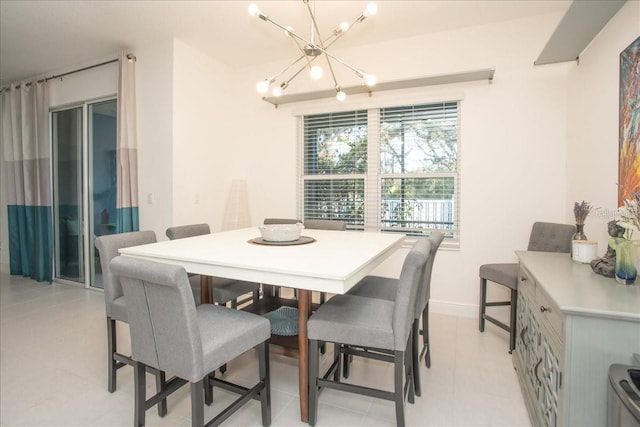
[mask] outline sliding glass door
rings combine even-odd
[[[95,236],[115,233],[116,203],[116,156],[117,116],[116,99],[93,102],[54,111],[51,115],[53,147],[55,277],[59,280],[80,283],[86,286],[102,287],[102,277],[99,258],[95,246]]]

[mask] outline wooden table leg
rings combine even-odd
[[[299,357],[298,361],[299,367],[299,387],[300,405],[301,421],[308,422],[308,358],[307,320],[311,312],[311,300],[312,292],[304,289],[298,289],[297,292],[299,317],[298,320],[298,337]]]
[[[209,290],[209,276],[204,275],[200,275],[201,304],[211,304],[213,303]]]

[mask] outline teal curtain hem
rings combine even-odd
[[[138,207],[130,207],[126,208],[116,208],[117,218],[117,233],[123,233],[128,232],[139,231],[139,216]]]
[[[48,206],[37,206],[7,205],[8,219],[10,266],[10,274],[28,277],[40,282],[46,281],[51,283],[53,279],[53,264],[52,260],[53,248],[52,213],[52,208]]]

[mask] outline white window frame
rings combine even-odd
[[[463,101],[463,96],[459,94],[451,94],[427,100],[423,97],[403,97],[399,99],[392,98],[382,102],[355,102],[349,105],[342,105],[338,108],[317,105],[292,112],[297,120],[297,178],[298,182],[297,207],[298,218],[304,218],[304,184],[306,180],[341,178],[349,179],[354,178],[364,178],[365,200],[364,230],[381,232],[381,182],[382,178],[400,177],[405,178],[418,178],[444,176],[454,176],[454,224],[453,235],[448,235],[441,247],[451,249],[460,249],[461,187],[461,121]],[[445,102],[457,102],[457,171],[449,173],[401,174],[380,174],[380,138],[379,125],[380,109],[387,107],[392,107],[442,103]],[[368,117],[368,157],[367,161],[368,169],[366,174],[340,175],[304,175],[304,116],[315,114],[326,114],[334,112],[360,110],[367,109]],[[407,241],[413,241],[419,236],[413,235],[407,235]]]

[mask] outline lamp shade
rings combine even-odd
[[[248,205],[247,184],[246,180],[240,180],[234,179],[232,181],[225,209],[222,227],[223,230],[230,230],[248,227],[250,226],[250,218]]]

